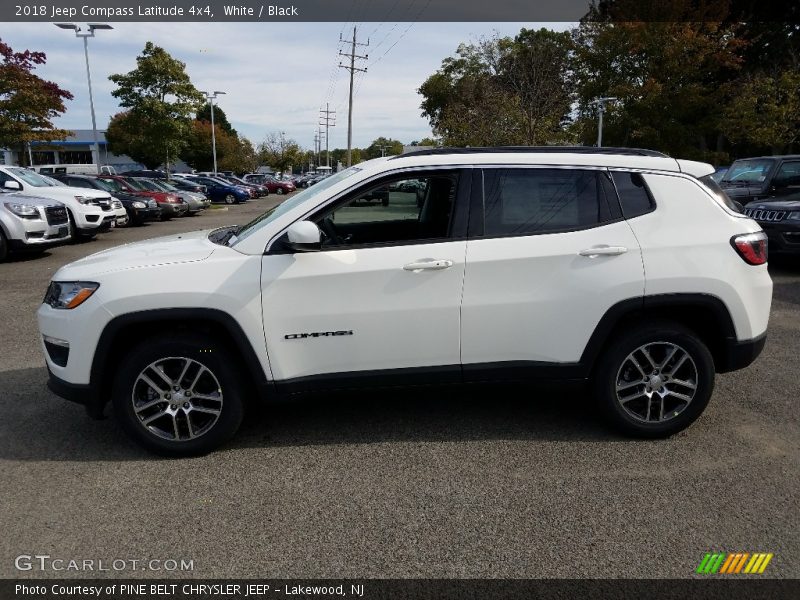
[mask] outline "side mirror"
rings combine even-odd
[[[12,180],[8,180],[4,182],[3,186],[5,189],[14,190],[21,190],[22,188],[20,183],[16,181]]]
[[[321,250],[321,233],[319,227],[314,223],[310,221],[300,221],[291,225],[287,231],[287,246],[295,252],[312,252]]]

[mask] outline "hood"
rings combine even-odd
[[[111,196],[109,192],[94,189],[65,186],[51,186],[38,188],[32,187],[28,187],[32,194],[36,194],[40,191],[43,196],[60,199],[61,198],[66,198],[74,200],[76,196],[95,199],[107,199]]]
[[[41,206],[64,206],[60,201],[54,199],[30,195],[24,194],[0,192],[0,202],[5,203],[14,203]]]
[[[52,279],[61,281],[78,280],[92,280],[100,275],[111,272],[169,264],[193,262],[206,260],[217,247],[207,239],[211,230],[178,234],[152,239],[116,247],[91,255],[67,265],[58,270]]]
[[[779,199],[763,200],[758,200],[751,202],[746,205],[746,209],[762,209],[788,211],[800,211],[800,196],[796,195]]]

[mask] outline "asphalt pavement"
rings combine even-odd
[[[63,264],[108,247],[148,237],[247,222],[277,200],[274,196],[224,210],[210,210],[200,216],[109,232],[94,241],[57,248],[40,257],[14,259],[0,267],[0,577],[158,577],[385,578],[690,577],[707,551],[775,553],[766,575],[778,578],[800,578],[800,377],[800,258],[771,264],[775,292],[767,346],[758,361],[746,370],[717,377],[716,391],[703,417],[684,433],[663,441],[633,441],[610,433],[596,417],[583,391],[516,386],[461,388],[319,396],[266,407],[249,417],[234,442],[206,457],[178,460],[155,458],[128,441],[114,419],[91,421],[82,408],[50,394],[34,316],[51,275]],[[36,553],[63,560],[192,561],[192,571],[127,568],[119,572],[17,570],[15,558]]]

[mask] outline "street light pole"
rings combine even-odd
[[[73,30],[77,38],[83,38],[84,51],[90,104],[93,136],[94,156],[98,174],[101,170],[100,161],[100,155],[97,130],[90,70],[88,47],[88,38],[95,37],[95,31],[102,29],[110,30],[114,28],[108,24],[96,23],[91,23],[87,25],[88,31],[84,32],[82,28],[75,24],[71,23],[56,23],[55,25],[62,29]]]
[[[216,149],[215,128],[214,105],[213,101],[217,98],[218,95],[224,95],[227,93],[223,91],[215,91],[211,92],[203,92],[210,106],[211,121],[212,129],[212,145],[213,167],[213,171],[216,176],[217,173],[217,158]]]
[[[602,147],[603,119],[605,104],[609,102],[617,101],[617,98],[613,97],[601,97],[597,99],[591,104],[597,104],[598,108],[598,130],[597,147]]]

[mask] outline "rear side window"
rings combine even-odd
[[[616,187],[624,217],[628,219],[645,214],[653,210],[655,205],[648,191],[643,178],[641,174],[637,173],[612,171],[612,178]]]
[[[588,228],[612,220],[608,203],[602,188],[598,172],[566,169],[486,169],[484,173],[484,235],[490,236],[523,235]]]

